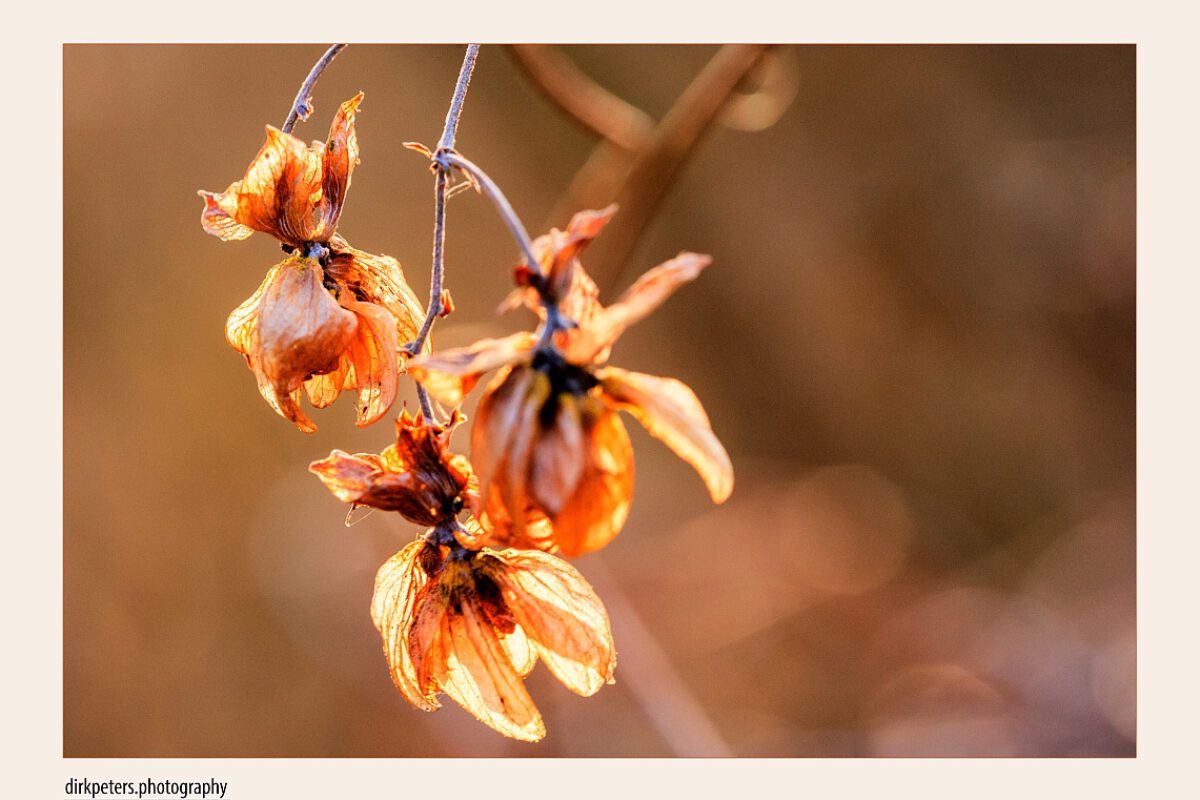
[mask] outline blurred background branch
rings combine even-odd
[[[546,226],[560,225],[580,208],[600,208],[616,200],[622,208],[601,237],[588,247],[588,270],[603,289],[615,278],[682,168],[707,131],[769,48],[764,45],[723,45],[656,125],[645,113],[601,87],[573,64],[557,47],[542,45],[513,46],[515,59],[536,86],[565,113],[602,138],[555,207]]]

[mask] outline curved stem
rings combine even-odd
[[[311,95],[320,76],[337,55],[348,45],[344,44],[335,44],[330,46],[318,61],[313,66],[297,94],[287,117],[281,129],[285,133],[291,133],[298,121],[306,119],[312,113]]]
[[[435,159],[443,168],[456,167],[470,175],[489,197],[497,208],[526,260],[530,271],[539,276],[542,275],[539,261],[533,252],[531,240],[524,226],[504,194],[490,177],[474,163],[453,151],[444,151],[435,154]]]

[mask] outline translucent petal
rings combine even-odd
[[[642,319],[659,306],[680,286],[695,279],[703,268],[712,262],[710,256],[685,252],[643,274],[617,301],[586,318],[578,319],[579,326],[577,330],[565,332],[563,336],[564,351],[569,361],[580,364],[605,360],[612,345],[629,326]]]
[[[498,552],[489,551],[482,558],[502,564],[487,571],[497,582],[514,618],[556,677],[572,691],[585,696],[593,694],[606,683],[612,682],[616,663],[616,654],[607,613],[597,594],[578,571],[560,558],[536,551],[505,550]]]
[[[583,472],[585,459],[584,446],[584,436],[578,404],[575,397],[566,392],[557,397],[558,408],[550,426],[541,430],[535,443],[529,470],[531,491],[538,506],[551,516],[557,515],[573,494]]]
[[[352,383],[348,380],[346,387],[359,390],[356,425],[363,428],[383,417],[394,402],[398,387],[398,353],[397,326],[390,312],[372,303],[348,301],[341,304],[358,316],[357,335],[351,340],[346,356],[353,368]]]
[[[573,495],[559,514],[551,517],[555,542],[564,556],[574,557],[603,548],[619,533],[627,517],[632,499],[634,476],[633,451],[625,428],[616,412],[603,410],[585,426],[584,468]]]
[[[394,258],[384,255],[375,255],[352,247],[339,236],[334,236],[331,242],[331,254],[326,265],[326,272],[328,276],[360,297],[391,312],[396,329],[397,340],[403,344],[415,339],[424,318],[424,308],[406,279],[401,266]],[[429,352],[431,345],[427,338],[423,352]]]
[[[409,373],[424,385],[431,395],[447,405],[457,406],[485,372],[505,366],[514,366],[528,361],[536,341],[534,334],[524,331],[499,339],[483,339],[467,347],[447,350],[413,359],[408,364]]]
[[[538,741],[545,736],[545,727],[541,716],[524,686],[522,680],[495,631],[487,622],[477,599],[467,594],[463,599],[460,613],[445,614],[442,636],[448,645],[445,672],[441,680],[442,690],[478,720],[507,736],[525,741]]]
[[[652,376],[611,367],[596,372],[608,397],[639,420],[650,434],[662,441],[700,474],[714,502],[720,503],[727,499],[733,489],[733,470],[729,456],[711,429],[709,420],[700,402],[691,389],[678,380]]]
[[[310,472],[316,474],[337,499],[344,502],[355,502],[361,499],[370,489],[373,483],[372,478],[378,471],[376,464],[368,460],[351,455],[343,451],[336,449],[325,459],[312,462],[309,467]]]
[[[230,344],[245,355],[258,380],[260,392],[277,411],[308,432],[316,429],[299,408],[302,385],[310,376],[334,370],[358,329],[357,316],[339,307],[323,285],[323,273],[316,259],[292,256],[272,269],[255,294],[231,313],[226,325],[226,336]]]
[[[382,638],[383,646],[393,681],[405,698],[422,710],[431,711],[439,707],[434,692],[423,692],[418,689],[416,671],[408,650],[408,637],[417,598],[428,583],[428,578],[416,561],[417,556],[426,545],[423,541],[416,541],[406,547],[386,562],[377,573],[371,608],[372,619]]]

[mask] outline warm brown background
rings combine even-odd
[[[714,266],[617,345],[614,364],[683,379],[697,391],[735,462],[738,488],[726,506],[714,509],[693,472],[630,422],[639,466],[633,513],[623,534],[604,552],[576,562],[609,605],[620,655],[617,684],[586,700],[569,694],[540,667],[528,681],[550,731],[539,746],[504,740],[452,705],[430,716],[409,708],[392,687],[367,610],[375,568],[418,531],[380,512],[346,530],[343,509],[304,468],[331,449],[378,450],[389,442],[389,424],[354,430],[349,400],[313,416],[321,431],[305,437],[268,409],[241,357],[223,342],[223,321],[281,254],[265,235],[226,245],[200,231],[198,188],[219,190],[240,176],[261,143],[263,123],[278,124],[321,46],[302,46],[70,46],[65,49],[65,755],[70,756],[199,756],[1132,755],[1135,745],[1135,316],[1135,55],[1133,47],[801,47],[779,53],[800,89],[777,124],[755,133],[717,126],[696,150],[626,266],[602,279],[607,298],[681,248],[713,253]],[[399,257],[420,294],[427,292],[433,182],[425,164],[400,142],[437,140],[462,48],[351,46],[322,79],[302,138],[323,138],[338,101],[366,91],[358,132],[363,154],[340,230],[358,247]],[[595,143],[534,90],[501,47],[483,48],[458,143],[504,187],[535,236]],[[485,199],[461,194],[449,203],[448,282],[460,310],[436,329],[443,348],[526,326],[528,316],[493,317],[517,252]],[[576,47],[565,50],[593,76],[659,118],[715,47]]]

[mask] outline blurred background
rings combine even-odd
[[[322,45],[294,46],[68,46],[64,49],[65,489],[64,750],[65,756],[1126,756],[1135,754],[1135,48],[1128,46],[782,47],[760,54],[707,46],[578,46],[536,51],[482,48],[457,143],[503,187],[533,235],[566,223],[573,208],[621,199],[623,211],[583,260],[611,300],[645,270],[686,249],[713,254],[714,265],[617,344],[614,364],[685,381],[699,394],[736,467],[736,490],[725,506],[713,507],[697,475],[629,419],[638,469],[631,518],[612,546],[575,562],[608,605],[619,653],[617,683],[586,699],[570,694],[540,665],[527,681],[549,729],[540,745],[507,741],[452,704],[429,716],[410,707],[392,687],[368,607],[375,570],[420,530],[380,511],[344,528],[345,510],[305,468],[333,448],[377,452],[393,438],[389,422],[356,430],[350,399],[312,415],[321,430],[306,437],[264,404],[243,359],[223,341],[224,320],[282,256],[267,235],[227,244],[201,232],[199,189],[224,190],[260,148],[265,122],[278,126]],[[428,292],[433,182],[426,162],[401,142],[436,143],[462,55],[461,46],[350,46],[322,77],[300,138],[323,140],[338,102],[365,91],[358,129],[362,157],[339,230],[357,247],[398,257],[420,297]],[[486,199],[467,192],[448,203],[447,282],[458,310],[435,327],[435,347],[450,347],[531,326],[527,312],[495,316],[518,253]],[[608,144],[561,108],[588,96],[561,58],[632,106],[605,108]],[[576,82],[555,102],[553,81]]]

